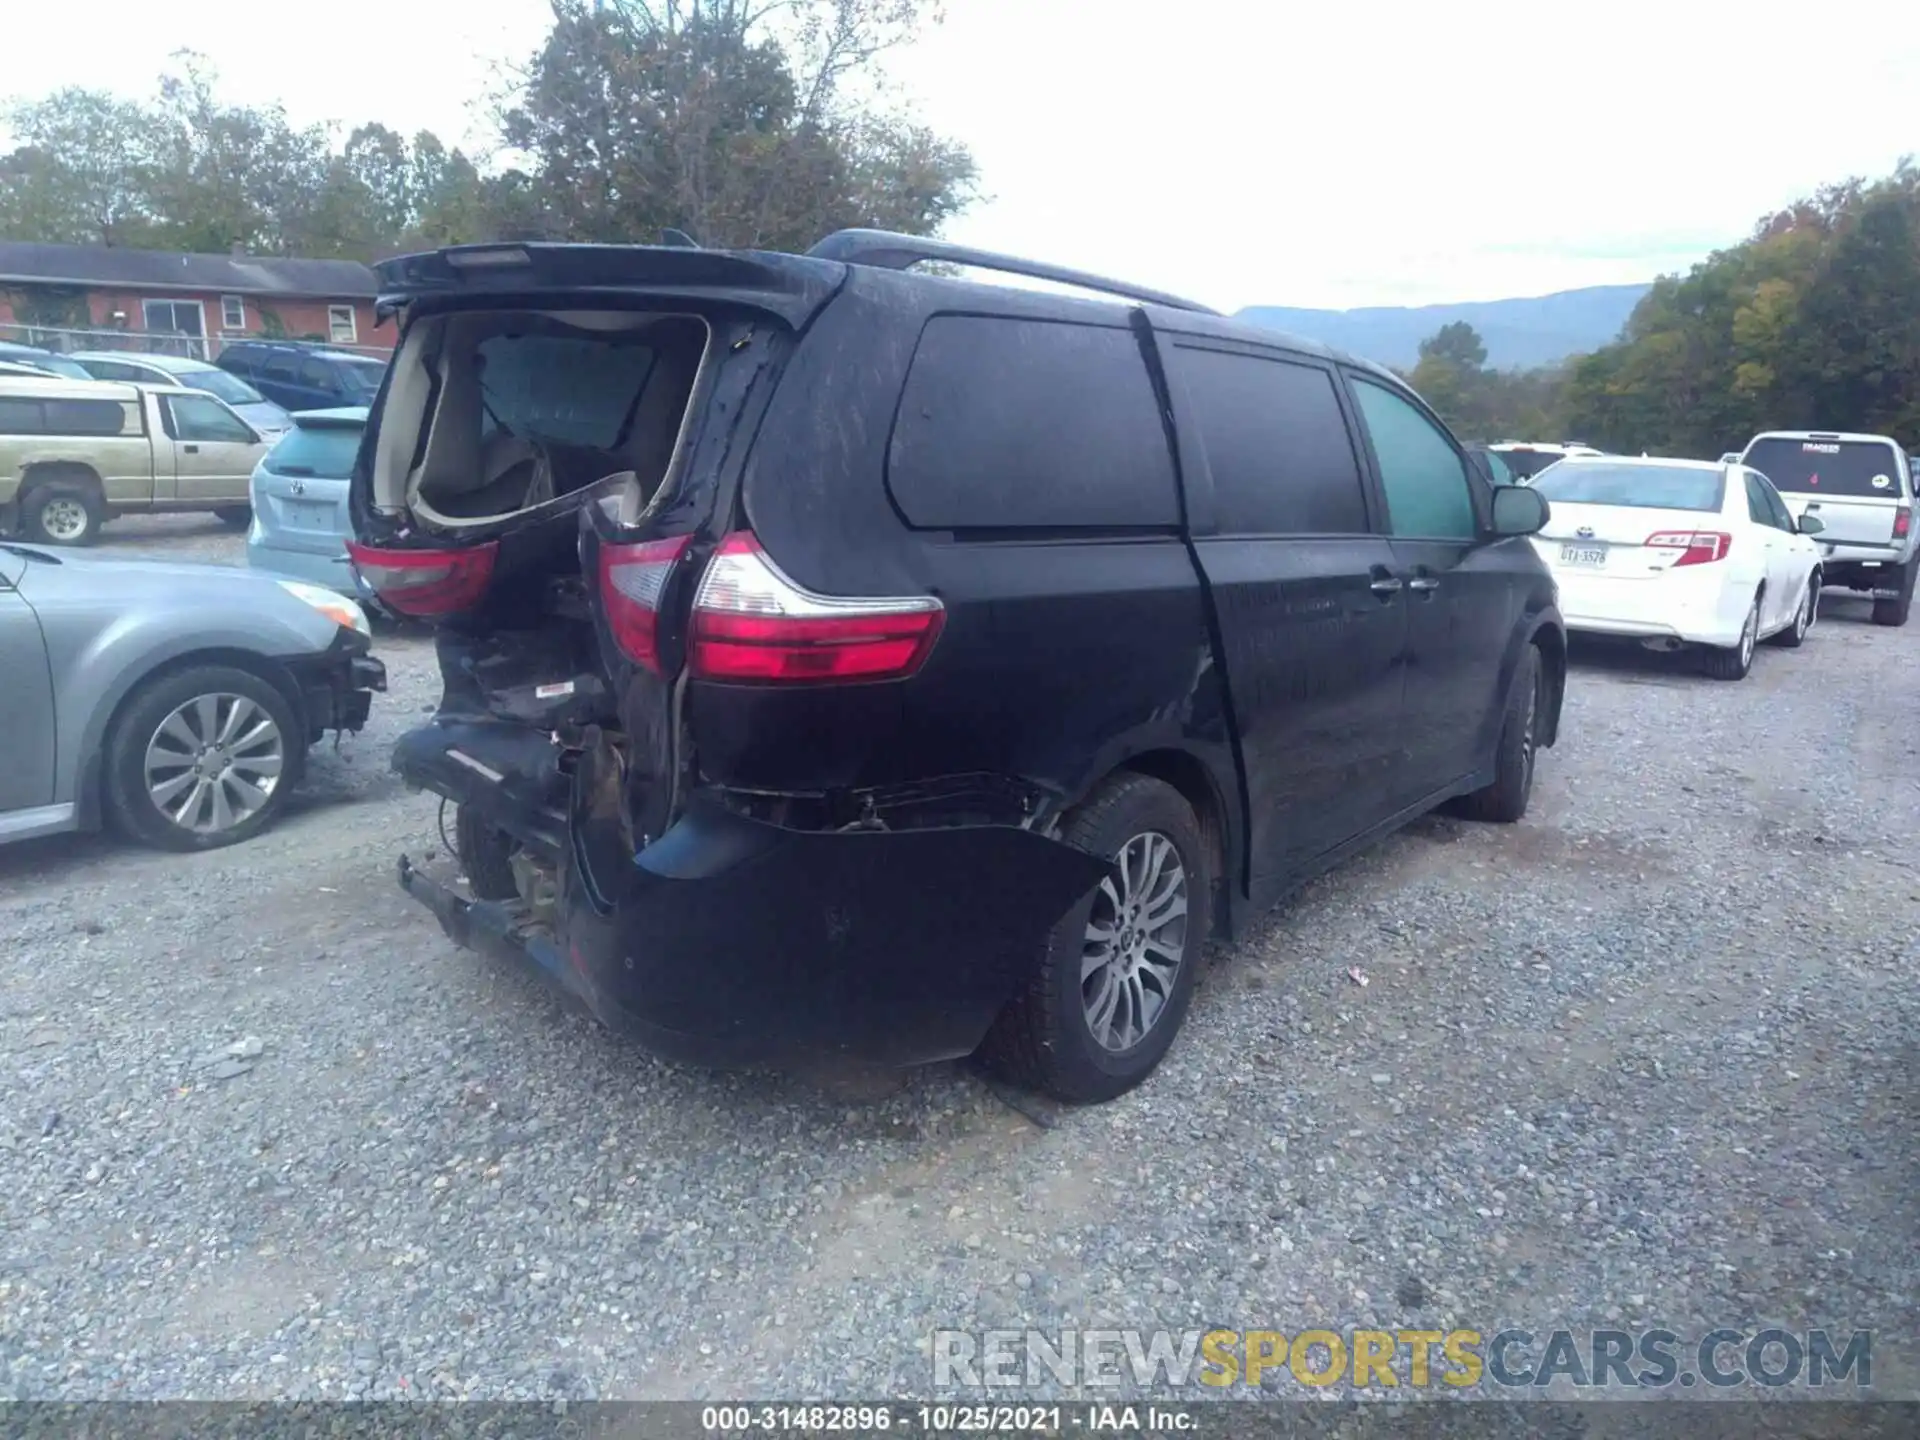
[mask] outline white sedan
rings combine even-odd
[[[1562,616],[1571,631],[1633,637],[1657,649],[1704,646],[1708,673],[1736,681],[1749,674],[1757,642],[1772,637],[1786,647],[1798,646],[1816,621],[1823,550],[1812,537],[1821,527],[1817,518],[1797,521],[1764,475],[1740,465],[1670,459],[1569,456],[1534,477],[1533,488],[1550,501],[1550,520],[1533,542],[1558,583]]]

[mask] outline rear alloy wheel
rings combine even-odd
[[[1073,1104],[1112,1100],[1141,1083],[1160,1063],[1185,1019],[1211,923],[1213,884],[1209,851],[1191,807],[1175,789],[1150,777],[1126,773],[1110,780],[1067,819],[1060,838],[1090,852],[1114,856],[1116,871],[1069,912],[1055,929],[1036,976],[999,1017],[982,1048],[982,1060],[1013,1082]]]
[[[1819,576],[1816,572],[1809,577],[1805,594],[1792,622],[1787,628],[1773,637],[1773,643],[1783,648],[1798,648],[1816,623],[1819,594]]]
[[[1920,559],[1909,562],[1898,570],[1898,593],[1895,598],[1874,600],[1871,618],[1875,625],[1893,628],[1903,627],[1908,620],[1916,583],[1916,573],[1920,571]]]
[[[1715,647],[1707,650],[1704,663],[1705,672],[1712,678],[1727,681],[1737,681],[1745,679],[1751,671],[1757,642],[1760,602],[1756,596],[1747,614],[1737,643],[1731,647]]]
[[[287,698],[264,679],[230,666],[203,666],[162,677],[139,690],[115,724],[105,755],[108,798],[112,819],[130,835],[160,848],[183,851],[207,850],[241,842],[267,828],[280,813],[302,765],[304,733]]]
[[[1535,645],[1527,645],[1511,687],[1495,755],[1495,780],[1484,788],[1461,797],[1453,809],[1464,818],[1495,823],[1513,823],[1523,818],[1529,805],[1535,770],[1541,703],[1541,652]]]

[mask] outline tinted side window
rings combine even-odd
[[[339,385],[333,370],[327,363],[316,359],[306,358],[299,363],[297,383],[329,393],[338,391]]]
[[[0,397],[0,434],[31,435],[46,433],[42,404],[39,400],[16,397]]]
[[[119,436],[128,430],[128,406],[113,400],[67,399],[49,399],[44,402],[47,429],[51,433],[74,436]]]
[[[1772,527],[1774,521],[1762,489],[1762,482],[1756,473],[1748,472],[1745,477],[1749,517],[1752,522]]]
[[[1355,534],[1369,530],[1360,470],[1330,371],[1314,365],[1182,345],[1174,348],[1172,361],[1191,402],[1212,479],[1220,531],[1235,534]]]
[[[296,357],[280,354],[267,356],[261,366],[261,371],[268,379],[286,383],[296,383],[298,370]]]
[[[1017,319],[950,315],[933,317],[921,335],[898,409],[888,460],[888,485],[895,503],[911,525],[936,529],[1173,526],[1180,520],[1176,483],[1160,410],[1135,339],[1127,329]]]
[[[1465,463],[1443,432],[1411,403],[1381,386],[1355,377],[1353,391],[1372,443],[1387,504],[1392,533],[1404,537],[1474,539],[1478,532]]]

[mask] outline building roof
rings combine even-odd
[[[356,262],[267,256],[190,254],[106,247],[0,241],[0,284],[55,284],[93,288],[110,287],[152,291],[177,290],[277,297],[373,300],[377,287],[373,270]]]

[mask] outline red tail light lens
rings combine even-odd
[[[1896,509],[1893,526],[1893,534],[1895,538],[1904,538],[1909,534],[1911,525],[1911,508],[1905,505],[1901,505]]]
[[[1724,559],[1730,551],[1732,536],[1723,532],[1701,532],[1672,531],[1654,533],[1647,538],[1645,545],[1650,548],[1673,548],[1683,551],[1674,561],[1671,568],[1715,562]]]
[[[491,578],[497,554],[497,541],[453,550],[379,548],[348,540],[346,550],[356,570],[386,606],[399,613],[420,618],[440,617],[466,610],[479,600]]]
[[[659,604],[671,574],[690,542],[690,535],[632,545],[602,544],[599,553],[599,586],[608,626],[614,641],[628,658],[657,674],[662,671],[658,645]]]
[[[804,589],[779,570],[751,533],[737,532],[722,541],[702,578],[693,607],[689,669],[698,678],[734,682],[817,684],[902,679],[919,670],[938,637],[944,621],[944,606],[931,596],[849,598],[825,596]]]

